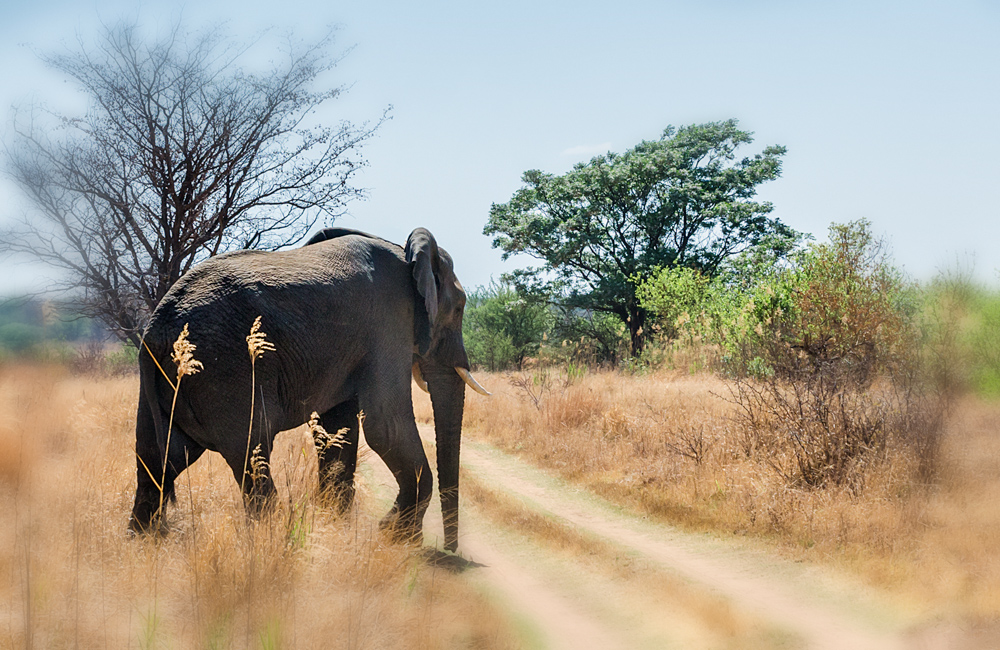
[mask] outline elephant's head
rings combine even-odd
[[[413,374],[418,384],[430,393],[434,412],[436,437],[438,476],[445,532],[445,548],[452,551],[457,548],[458,516],[459,452],[466,382],[479,393],[489,394],[472,378],[462,336],[462,322],[466,298],[464,291],[454,272],[453,262],[447,252],[438,247],[433,235],[422,227],[411,232],[405,247],[405,259],[411,268],[415,289],[414,357]]]

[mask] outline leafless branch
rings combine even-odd
[[[344,88],[314,90],[318,77],[337,64],[327,53],[332,45],[332,34],[302,49],[289,44],[286,62],[265,73],[251,73],[239,66],[247,48],[225,42],[217,31],[191,35],[176,27],[164,40],[148,42],[133,24],[108,27],[95,45],[79,42],[75,51],[41,57],[48,65],[69,77],[91,102],[84,116],[67,116],[38,105],[15,112],[13,141],[4,148],[8,172],[34,202],[35,213],[14,231],[2,233],[8,251],[28,253],[69,272],[89,315],[98,317],[123,337],[136,340],[152,310],[173,283],[196,263],[218,253],[245,247],[273,249],[299,242],[319,218],[335,219],[350,200],[364,196],[349,180],[366,164],[359,150],[388,117],[388,111],[374,122],[357,125],[345,121],[333,128],[313,123],[315,110],[340,96]]]

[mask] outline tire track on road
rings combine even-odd
[[[641,554],[668,571],[726,597],[739,609],[794,633],[815,650],[896,650],[904,647],[901,636],[884,623],[867,620],[873,611],[886,610],[864,594],[837,592],[808,572],[781,561],[716,541],[683,534],[664,525],[657,526],[621,512],[609,505],[600,505],[596,497],[574,495],[579,489],[563,485],[527,463],[480,443],[464,443],[463,448],[463,465],[484,483],[517,495],[539,510],[561,519],[580,530]]]
[[[461,553],[483,566],[476,569],[476,578],[488,582],[492,590],[499,591],[503,599],[520,619],[528,621],[543,637],[543,647],[558,650],[577,650],[589,648],[627,649],[635,646],[625,643],[621,631],[610,629],[600,621],[590,616],[571,599],[545,582],[543,578],[530,571],[514,556],[505,552],[499,545],[486,542],[488,531],[475,530],[463,538]]]
[[[692,594],[686,581],[664,576],[660,579],[655,568],[638,554],[603,543],[592,544],[572,530],[562,530],[554,536],[516,523],[531,515],[516,498],[498,509],[469,476],[463,466],[465,484],[460,545],[461,556],[476,563],[478,567],[465,575],[481,584],[521,622],[534,631],[540,648],[572,648],[576,650],[615,648],[753,650],[802,648],[793,636],[733,612],[727,603],[708,593]],[[424,520],[425,545],[441,546],[441,526],[439,502],[434,498]],[[433,458],[433,427],[420,426],[429,458]],[[504,502],[508,494],[495,493]]]

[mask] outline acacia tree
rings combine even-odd
[[[84,313],[99,318],[118,335],[137,344],[150,313],[172,284],[197,262],[221,252],[242,248],[275,248],[300,241],[319,217],[336,218],[349,200],[363,194],[347,182],[365,162],[358,152],[386,116],[373,125],[344,122],[333,128],[315,124],[310,114],[342,93],[342,88],[315,90],[320,77],[337,63],[328,53],[332,35],[306,47],[289,46],[283,63],[263,73],[248,72],[240,65],[251,48],[232,45],[215,32],[191,35],[177,27],[165,40],[149,41],[131,24],[107,27],[93,47],[80,42],[74,51],[41,57],[48,65],[74,82],[90,102],[85,114],[76,117],[38,107],[14,113],[14,140],[5,147],[7,170],[38,208],[18,227],[4,234],[6,251],[27,253],[64,270],[67,285],[79,291]]]
[[[519,252],[543,261],[542,267],[515,272],[514,279],[523,290],[546,292],[560,305],[613,314],[629,327],[632,354],[641,353],[646,313],[636,296],[636,288],[658,268],[689,267],[711,276],[727,258],[757,244],[766,237],[793,237],[797,234],[771,215],[772,204],[753,200],[758,184],[779,177],[784,146],[771,146],[755,156],[736,160],[736,149],[752,141],[752,133],[740,130],[735,120],[666,129],[659,140],[642,142],[623,154],[608,153],[576,166],[561,177],[531,169],[523,174],[524,185],[507,203],[493,204],[483,233],[494,236],[493,246],[504,250],[504,259]]]

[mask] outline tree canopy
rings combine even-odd
[[[514,279],[523,290],[547,292],[553,300],[566,306],[613,314],[628,325],[633,355],[642,351],[646,313],[636,296],[636,287],[659,267],[689,267],[711,277],[724,260],[770,237],[793,237],[797,234],[772,215],[772,203],[753,200],[759,184],[779,177],[785,148],[771,145],[755,156],[737,159],[736,149],[752,142],[752,133],[740,129],[735,119],[676,128],[668,126],[658,140],[641,142],[621,155],[610,151],[559,176],[532,169],[522,175],[523,186],[507,203],[493,204],[483,233],[494,236],[493,246],[504,250],[504,258],[521,252],[544,262],[541,267],[515,272]]]
[[[362,194],[348,183],[355,171],[365,164],[358,150],[378,125],[341,123],[331,128],[316,122],[315,111],[340,94],[341,88],[314,88],[337,61],[328,55],[331,36],[311,45],[290,45],[271,69],[253,73],[242,66],[249,46],[237,46],[214,32],[188,35],[178,27],[163,40],[146,39],[133,24],[108,27],[92,45],[81,41],[75,51],[42,57],[47,64],[73,82],[89,101],[84,115],[66,115],[36,106],[15,116],[14,137],[6,148],[7,170],[38,208],[19,229],[2,234],[6,249],[28,253],[67,271],[67,286],[83,293],[82,308],[136,344],[151,311],[179,276],[206,257],[238,248],[275,248],[299,241],[322,215],[332,219],[343,211],[345,202]]]

